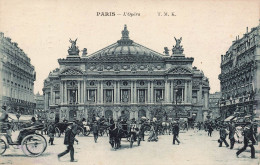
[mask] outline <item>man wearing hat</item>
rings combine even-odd
[[[238,157],[240,153],[244,152],[248,146],[251,148],[251,158],[255,158],[255,149],[253,145],[256,143],[256,140],[254,136],[253,128],[251,122],[247,122],[245,127],[243,131],[244,139],[244,145],[241,149],[236,152],[236,156]]]
[[[93,128],[93,130],[94,140],[96,144],[97,142],[99,129],[99,125],[98,127],[97,121],[94,121]]]
[[[224,142],[227,148],[228,146],[229,148],[229,145],[226,140],[227,134],[227,132],[225,128],[226,128],[225,125],[221,125],[220,132],[220,139],[218,140],[219,144],[219,147],[222,147],[222,143]]]
[[[176,140],[178,142],[178,146],[180,142],[177,137],[178,137],[179,133],[179,126],[177,122],[175,120],[173,123],[172,134],[173,132],[173,143],[174,145]]]
[[[73,144],[74,146],[74,141],[78,141],[77,140],[75,137],[77,133],[77,125],[75,123],[76,119],[74,119],[73,122],[73,124],[68,126],[68,127],[65,132],[64,143],[66,146],[67,144],[67,150],[66,150],[63,152],[59,154],[58,155],[58,159],[66,154],[70,152],[70,161],[72,162],[76,162],[76,160],[74,158],[74,149]]]

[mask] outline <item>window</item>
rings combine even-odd
[[[146,97],[145,93],[145,89],[139,89],[138,92],[138,102],[141,103],[145,103],[145,95]]]
[[[55,91],[55,104],[59,104],[60,100],[60,92],[59,91]]]
[[[164,97],[163,98],[164,93],[163,89],[156,89],[155,92],[155,96],[156,102],[160,102],[163,101]]]
[[[107,81],[106,84],[107,86],[111,86],[112,82],[111,84],[111,81]]]
[[[121,102],[126,103],[130,102],[130,90],[126,89],[122,89],[121,92]]]
[[[95,85],[94,81],[91,81],[90,84],[90,86],[94,86]]]
[[[105,95],[104,100],[106,103],[112,103],[113,101],[113,90],[111,89],[106,89],[104,93],[104,97]]]
[[[87,91],[87,95],[88,93],[87,98],[88,100],[86,101],[92,102],[96,102],[96,90],[95,89],[91,89]]]

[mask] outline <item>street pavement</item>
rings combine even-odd
[[[154,165],[152,164],[161,165],[170,165],[168,164],[180,165],[184,164],[191,165],[237,165],[259,165],[259,154],[260,146],[255,146],[258,153],[256,153],[256,159],[250,159],[249,147],[246,152],[241,153],[237,159],[235,152],[242,147],[242,144],[235,144],[233,151],[223,145],[223,147],[218,147],[217,139],[219,138],[219,133],[215,130],[212,137],[208,137],[206,132],[202,130],[198,131],[198,132],[191,130],[184,132],[185,131],[180,132],[179,139],[181,141],[180,145],[172,145],[172,135],[161,135],[158,142],[151,142],[143,141],[139,147],[135,142],[133,148],[129,148],[129,142],[122,138],[122,147],[116,150],[112,149],[108,141],[109,141],[108,136],[99,137],[97,143],[94,143],[94,139],[92,135],[85,137],[77,136],[79,143],[74,145],[75,153],[75,158],[79,162],[70,162],[70,157],[68,153],[58,161],[57,154],[64,151],[66,147],[63,143],[64,138],[63,134],[60,138],[55,138],[55,145],[51,146],[49,145],[44,153],[38,157],[29,157],[24,155],[21,149],[15,149],[12,147],[8,148],[5,154],[0,157],[0,164],[9,164],[20,165],[24,164],[29,165],[33,164],[38,165],[74,164],[81,165]],[[14,133],[13,138],[14,140],[18,133]],[[50,139],[46,136],[47,141]]]

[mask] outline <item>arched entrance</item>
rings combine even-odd
[[[74,117],[78,116],[77,115],[76,111],[74,110],[70,110],[69,113],[69,121],[73,121]]]
[[[114,118],[113,117],[113,112],[110,110],[106,110],[105,113],[105,118],[108,119],[110,117]]]
[[[138,113],[138,118],[140,119],[142,117],[146,117],[146,111],[144,110],[139,110]]]

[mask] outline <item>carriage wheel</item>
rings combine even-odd
[[[53,134],[57,137],[60,137],[61,136],[61,132],[59,128],[57,127],[55,127],[55,134]]]
[[[129,141],[130,139],[130,148],[132,148],[134,140],[133,134],[131,134]]]
[[[31,134],[24,137],[21,143],[22,150],[26,156],[36,157],[40,155],[45,151],[47,147],[47,144],[46,140],[42,135],[38,134]]]
[[[7,147],[6,142],[2,139],[0,139],[0,155],[4,154],[5,150],[6,152]]]

